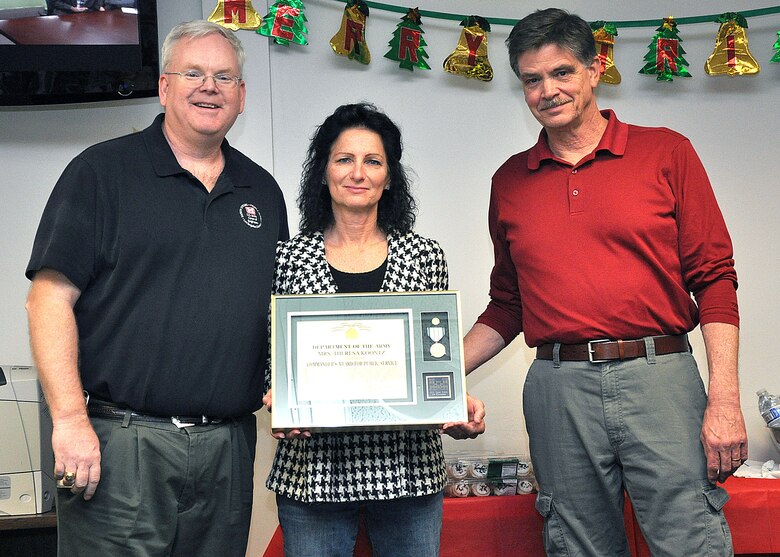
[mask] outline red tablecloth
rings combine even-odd
[[[729,494],[730,499],[723,508],[731,531],[735,554],[765,554],[780,555],[780,480],[773,479],[735,478],[731,477],[723,485]],[[636,557],[650,557],[651,554],[640,531],[636,527]]]
[[[516,495],[518,496],[476,497],[463,499],[445,498],[442,533],[441,557],[472,555],[488,557],[507,557],[521,555],[529,557],[544,557],[541,535],[542,519],[534,507],[535,495]],[[732,498],[724,508],[730,526],[736,554],[780,554],[780,480],[731,478],[724,485]],[[633,557],[649,557],[650,554],[628,504],[626,514],[626,526],[629,543]],[[263,557],[283,557],[281,529],[277,529]],[[370,547],[365,533],[361,531],[354,555],[361,557],[371,557]]]

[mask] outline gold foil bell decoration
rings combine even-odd
[[[618,35],[615,24],[602,21],[591,23],[591,27],[596,45],[597,54],[600,62],[600,82],[610,84],[619,84],[622,78],[614,62],[614,45],[615,41],[614,37]]]
[[[253,8],[251,0],[219,0],[216,6],[207,20],[218,24],[234,31],[241,29],[250,30],[255,30],[262,24],[262,18]]]
[[[490,30],[490,24],[486,19],[479,16],[469,16],[459,24],[464,27],[461,33],[457,47],[444,61],[443,67],[446,72],[488,82],[493,79],[493,71],[488,56],[487,34]]]
[[[753,75],[759,73],[760,67],[757,61],[750,52],[746,30],[748,26],[746,18],[738,13],[728,12],[719,16],[718,21],[720,25],[714,50],[705,63],[705,72],[710,75],[726,75],[730,76],[745,75]]]
[[[369,49],[365,39],[365,31],[367,19],[369,15],[369,7],[361,0],[348,0],[343,16],[340,29],[329,41],[333,51],[337,54],[359,62],[363,64],[369,64],[371,58]]]

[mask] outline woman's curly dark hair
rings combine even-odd
[[[323,184],[331,148],[343,131],[358,128],[372,131],[380,135],[386,155],[390,188],[384,191],[378,205],[377,226],[385,233],[403,234],[412,231],[416,216],[416,204],[412,196],[406,172],[400,161],[403,149],[400,130],[385,114],[369,103],[341,105],[318,127],[311,140],[303,170],[297,201],[300,214],[300,232],[307,234],[322,232],[334,223],[331,198],[327,184]]]

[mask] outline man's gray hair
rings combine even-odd
[[[518,58],[526,52],[533,51],[548,45],[555,45],[572,53],[583,65],[588,66],[592,63],[596,55],[595,41],[589,24],[580,17],[558,8],[550,8],[542,10],[538,10],[525,17],[514,26],[506,40],[511,67],[516,75],[520,78],[520,69],[518,65]]]
[[[245,52],[241,42],[236,36],[234,32],[219,25],[205,20],[193,20],[195,21],[184,22],[177,25],[169,32],[164,41],[161,51],[161,72],[170,71],[169,66],[174,48],[178,41],[185,38],[198,38],[207,36],[213,34],[218,34],[226,39],[236,54],[238,65],[239,76],[242,75],[245,58]]]

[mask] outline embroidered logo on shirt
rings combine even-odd
[[[262,223],[262,218],[258,210],[254,205],[250,204],[242,204],[239,210],[240,215],[242,219],[249,227],[254,228],[260,228]]]

